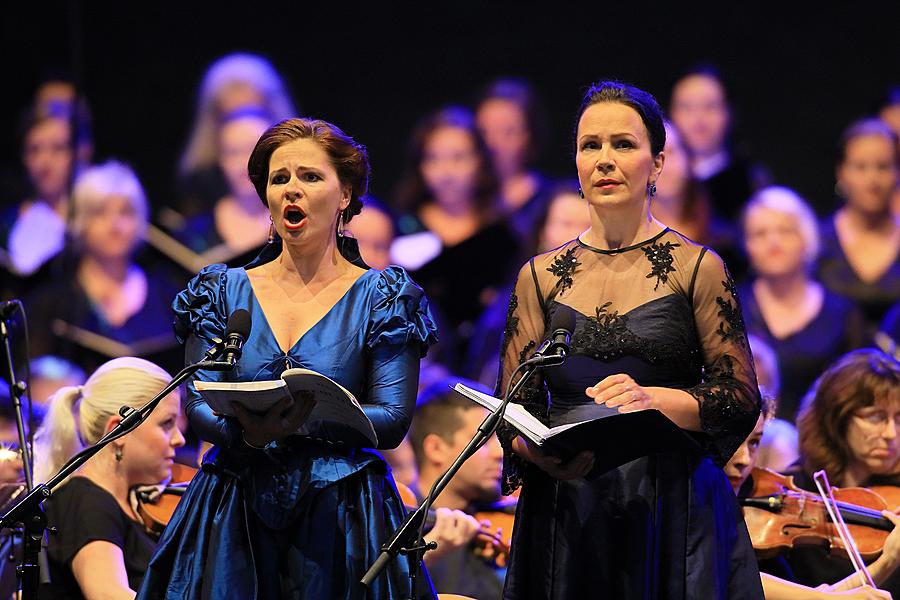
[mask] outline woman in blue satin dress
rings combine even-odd
[[[373,424],[381,448],[395,448],[407,431],[415,401],[420,359],[436,336],[425,295],[400,267],[372,271],[360,260],[354,242],[335,233],[360,210],[370,171],[365,149],[328,122],[292,118],[272,127],[261,137],[248,163],[249,175],[271,215],[274,240],[255,262],[245,268],[205,267],[174,300],[176,334],[185,343],[187,363],[198,361],[214,337],[222,337],[228,316],[237,308],[249,310],[253,325],[239,363],[231,373],[198,371],[196,380],[270,381],[292,366],[313,369],[336,380],[356,395]],[[242,411],[237,419],[216,416],[189,383],[186,412],[200,436],[214,444],[167,527],[138,595],[139,599],[410,598],[407,558],[399,556],[368,591],[358,583],[388,535],[399,525],[405,513],[385,462],[337,423],[321,424],[307,436],[293,435],[308,413],[309,401],[285,402],[261,416]],[[432,598],[430,588],[414,596]]]
[[[502,350],[501,389],[506,389],[516,366],[539,346],[560,312],[575,322],[568,360],[531,381],[516,399],[544,422],[561,422],[566,414],[598,403],[627,412],[655,407],[697,440],[700,452],[672,450],[639,458],[597,476],[587,477],[599,456],[585,451],[563,464],[504,427],[499,434],[505,450],[504,494],[521,485],[504,599],[613,598],[617,600],[727,600],[763,598],[760,579],[749,535],[722,468],[755,425],[759,412],[759,395],[734,283],[718,255],[663,225],[650,214],[656,179],[663,167],[665,135],[661,111],[651,94],[617,82],[601,82],[586,92],[576,131],[576,168],[592,226],[574,240],[532,259],[522,268],[511,298]]]

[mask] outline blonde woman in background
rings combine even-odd
[[[176,424],[180,411],[180,394],[176,391],[165,397],[145,422],[132,432],[109,444],[63,484],[45,504],[49,525],[59,530],[49,537],[48,553],[51,583],[42,585],[40,597],[58,599],[134,598],[157,541],[147,533],[129,501],[129,490],[138,485],[157,484],[169,479],[176,449],[185,442]],[[35,480],[45,482],[74,454],[95,443],[121,421],[118,411],[121,406],[140,407],[162,390],[171,378],[163,369],[143,359],[124,356],[105,363],[81,386],[63,387],[52,397],[48,414],[35,440]]]
[[[169,229],[179,229],[183,224],[179,219],[210,210],[214,203],[228,193],[227,181],[218,164],[220,155],[220,130],[223,117],[239,109],[255,108],[262,112],[271,124],[298,114],[283,78],[265,57],[248,53],[231,53],[218,59],[208,67],[200,84],[191,132],[178,166],[178,203],[160,212],[160,222]]]

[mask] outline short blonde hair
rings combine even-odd
[[[792,216],[796,219],[799,232],[804,242],[804,258],[807,265],[811,266],[817,259],[820,247],[818,222],[814,212],[808,203],[794,191],[786,187],[778,186],[768,186],[756,192],[748,201],[743,211],[742,218],[742,230],[746,233],[746,222],[749,214],[756,208],[765,208]]]
[[[39,458],[35,466],[35,481],[44,482],[58,471],[69,458],[89,445],[95,444],[104,434],[109,418],[118,414],[123,404],[137,409],[151,399],[167,385],[172,378],[164,369],[146,360],[133,357],[121,357],[104,363],[88,379],[83,386],[69,386],[61,388],[51,397],[47,414],[35,437],[35,455]]]
[[[81,239],[93,212],[112,196],[122,196],[128,199],[139,219],[139,239],[143,239],[148,225],[148,206],[144,190],[134,171],[125,164],[115,161],[109,161],[100,165],[90,167],[81,172],[75,181],[72,197],[72,216],[71,233],[76,241]]]

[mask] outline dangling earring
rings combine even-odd
[[[275,236],[275,232],[274,223],[271,216],[270,217],[270,224],[267,241],[269,245],[270,244],[274,243]]]
[[[121,462],[123,458],[123,452],[121,447],[116,447],[115,450],[115,459],[117,462]]]
[[[652,198],[656,196],[657,192],[657,188],[655,183],[650,183],[648,186],[648,194],[650,198]]]
[[[579,187],[578,193],[581,199],[583,199],[585,198],[583,190],[580,188]]]
[[[845,193],[843,187],[839,181],[834,184],[834,192],[835,196],[841,199],[846,199]]]

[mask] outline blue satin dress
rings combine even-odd
[[[409,562],[402,556],[391,563],[368,592],[358,583],[387,537],[402,521],[405,511],[385,462],[376,452],[352,445],[352,434],[339,426],[321,427],[308,437],[293,436],[264,450],[253,450],[241,442],[241,428],[235,420],[216,416],[189,383],[186,413],[201,437],[215,444],[176,510],[152,559],[137,598],[220,599],[316,598],[381,599],[409,597]],[[420,359],[435,340],[435,329],[424,293],[399,266],[365,272],[327,314],[286,352],[281,350],[254,295],[245,269],[213,265],[202,270],[174,300],[176,335],[186,344],[186,363],[198,361],[214,337],[223,335],[228,315],[240,307],[251,312],[253,326],[237,368],[232,373],[198,372],[196,379],[240,381],[271,380],[293,366],[312,369],[329,376],[353,392],[373,423],[382,449],[398,446],[409,426],[415,402]],[[424,589],[417,597],[433,597],[426,575]]]

